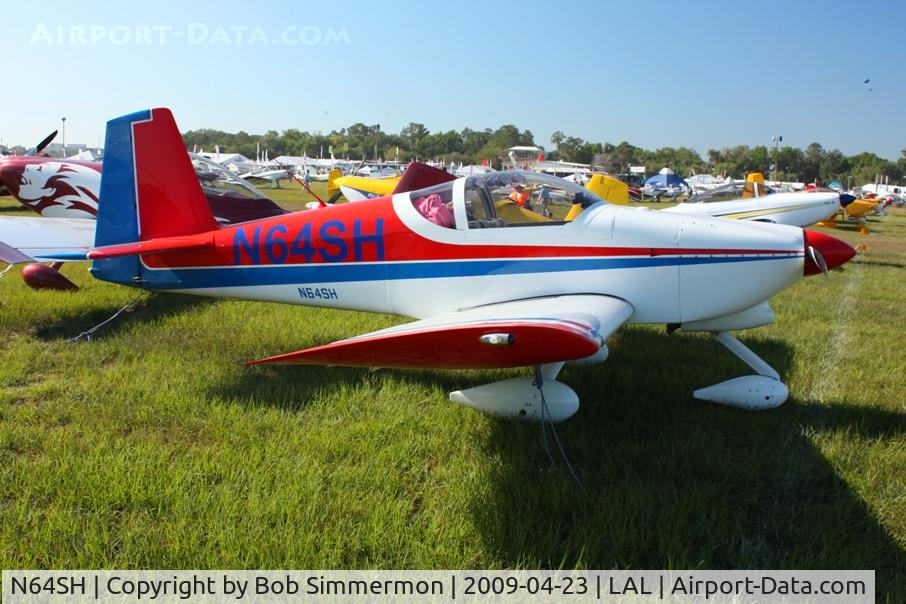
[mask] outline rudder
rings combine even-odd
[[[95,246],[100,247],[160,238],[194,234],[218,229],[219,225],[212,215],[171,112],[165,108],[156,108],[126,115],[109,121],[107,127]],[[91,271],[97,278],[124,284],[133,284],[140,280],[141,265],[138,257],[97,260]]]
[[[608,175],[598,174],[594,174],[585,186],[588,189],[602,198],[613,204],[624,205],[628,205],[629,201],[628,185]]]
[[[329,171],[327,185],[327,193],[328,197],[333,197],[334,195],[339,193],[339,187],[335,181],[339,178],[343,176],[343,172],[336,168],[334,168]]]

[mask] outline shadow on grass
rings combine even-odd
[[[863,226],[856,222],[838,222],[835,227],[828,228],[826,232],[831,234],[835,231],[845,233],[859,234],[863,227]],[[869,229],[873,232],[879,223],[879,221],[867,221]]]
[[[318,392],[325,388],[333,389],[340,388],[344,385],[360,383],[368,373],[367,369],[343,367],[326,368],[318,366],[300,366],[255,366],[243,368],[234,379],[216,384],[208,393],[210,397],[234,400],[245,407],[254,408],[263,405],[289,411],[298,411],[306,407],[316,396]]]
[[[35,213],[24,206],[20,205],[13,205],[0,205],[0,214],[18,215],[35,217],[39,215]]]
[[[324,389],[335,390],[346,386],[355,387],[370,379],[381,379],[385,376],[392,376],[402,382],[426,385],[452,391],[488,382],[487,373],[477,372],[473,375],[465,375],[461,372],[434,370],[420,370],[372,369],[356,367],[295,365],[291,366],[271,366],[261,365],[249,367],[239,373],[237,378],[228,382],[218,384],[208,392],[211,397],[232,399],[247,407],[265,405],[291,411],[297,411],[303,408]]]
[[[859,261],[864,266],[879,267],[898,268],[902,268],[906,267],[906,263],[889,262],[881,261],[876,261],[870,258]]]
[[[170,315],[178,314],[192,308],[216,303],[215,299],[164,293],[149,293],[140,298],[136,305],[99,329],[97,336],[111,336],[122,331],[131,329],[138,325],[153,322]],[[75,306],[62,309],[54,315],[54,321],[42,325],[36,329],[35,335],[44,340],[69,339],[92,328],[113,316],[121,308],[116,306],[87,309]],[[136,297],[140,294],[140,290],[135,290]],[[67,295],[79,295],[75,293]]]
[[[845,430],[863,441],[906,434],[906,415],[862,407],[842,401],[827,405],[792,399],[776,411],[750,412],[692,400],[692,390],[752,372],[713,339],[632,329],[611,342],[612,357],[600,367],[566,369],[559,378],[576,390],[582,403],[578,416],[559,426],[559,436],[585,488],[580,490],[571,480],[552,440],[548,443],[561,470],[551,470],[538,425],[495,420],[487,446],[490,471],[487,489],[475,494],[471,509],[492,561],[501,567],[678,568],[876,568],[879,593],[905,591],[906,563],[902,550],[811,441],[810,435]],[[212,395],[231,396],[249,407],[264,404],[297,411],[321,389],[354,386],[373,375],[366,368],[251,367],[234,381],[218,385]],[[491,372],[383,371],[406,381],[427,384],[448,391],[501,379]],[[784,375],[792,364],[792,350],[780,340],[759,340],[745,343]]]
[[[561,380],[575,388],[583,405],[577,415],[559,427],[560,438],[585,488],[580,490],[569,478],[552,440],[550,446],[561,471],[553,471],[543,449],[540,427],[499,421],[488,444],[490,458],[501,459],[489,481],[491,490],[475,500],[473,510],[489,550],[501,566],[617,568],[831,568],[877,569],[878,593],[906,592],[906,555],[814,444],[809,434],[843,430],[867,440],[906,434],[906,415],[839,402],[826,405],[792,399],[776,411],[750,412],[693,400],[693,389],[750,373],[715,341],[628,330],[605,366],[563,372]],[[780,341],[747,343],[783,375],[789,367],[792,352]]]

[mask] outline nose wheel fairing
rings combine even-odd
[[[761,410],[774,408],[783,404],[788,397],[789,392],[787,386],[781,382],[779,373],[734,336],[726,331],[712,332],[713,337],[752,368],[759,375],[742,376],[694,391],[693,396],[698,399],[750,410]]]

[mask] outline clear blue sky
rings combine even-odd
[[[67,116],[67,141],[96,144],[108,118],[151,106],[171,106],[183,130],[207,127],[255,133],[292,128],[325,132],[357,122],[378,123],[392,133],[414,120],[433,130],[495,128],[508,122],[533,132],[538,143],[549,147],[553,130],[599,142],[629,142],[647,148],[686,145],[700,151],[736,144],[770,144],[772,134],[784,135],[784,144],[803,147],[814,141],[849,154],[867,150],[895,160],[906,145],[906,2],[675,2],[466,2],[288,2],[245,1],[183,2],[132,4],[103,2],[6,2],[0,22],[6,83],[0,114],[0,136],[5,144],[34,143]],[[331,35],[328,43],[311,44]]]

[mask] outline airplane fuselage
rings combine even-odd
[[[344,204],[226,227],[212,233],[214,244],[211,249],[143,256],[139,261],[138,277],[121,280],[144,287],[208,296],[227,297],[398,314],[417,318],[504,301],[576,293],[596,293],[622,298],[634,306],[633,323],[673,323],[722,316],[756,306],[803,276],[804,242],[801,229],[643,211],[600,203],[566,224],[480,229],[445,228],[427,221],[415,210],[407,193],[356,204]]]
[[[759,197],[702,203],[682,203],[661,212],[695,215],[705,215],[730,219],[768,222],[778,224],[805,227],[833,216],[840,209],[839,196],[836,192],[819,192],[776,193]]]
[[[778,373],[727,332],[765,324],[774,318],[766,300],[808,273],[826,272],[850,259],[855,251],[833,237],[797,228],[648,211],[607,204],[592,192],[553,177],[514,171],[461,178],[365,202],[332,206],[225,227],[214,221],[185,157],[161,151],[181,149],[182,139],[172,115],[165,107],[126,115],[108,122],[104,180],[95,247],[87,253],[95,277],[122,284],[201,295],[400,314],[421,319],[410,324],[254,361],[258,363],[461,368],[535,366],[535,377],[524,376],[451,393],[451,400],[499,415],[561,421],[578,409],[577,393],[554,380],[566,361],[597,364],[607,358],[606,339],[627,321],[674,324],[681,329],[708,331],[758,373],[695,391],[697,398],[759,410],[780,405],[789,394]]]
[[[100,187],[101,163],[30,156],[11,156],[0,159],[0,188],[14,196],[22,205],[46,217],[63,218],[95,218]]]

